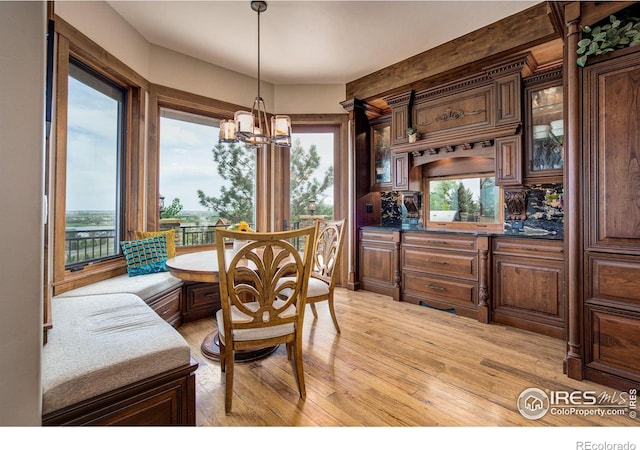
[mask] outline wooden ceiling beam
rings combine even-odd
[[[396,93],[408,86],[415,89],[415,84],[422,80],[437,76],[447,72],[457,72],[493,58],[498,58],[515,51],[523,50],[560,38],[549,16],[550,12],[546,3],[541,3],[486,27],[382,69],[348,83],[346,87],[346,98],[358,98],[367,101]]]

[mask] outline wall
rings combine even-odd
[[[77,2],[55,1],[55,10],[58,15],[149,81],[163,85],[250,108],[257,93],[257,79],[149,43],[106,3],[101,1]],[[261,86],[261,95],[264,99],[269,112],[282,114],[313,113],[346,113],[338,103],[345,99],[346,85],[288,85],[276,86],[262,81]]]
[[[4,238],[0,257],[0,361],[0,426],[36,426],[41,424],[41,403],[40,362],[42,343],[43,230],[44,110],[46,5],[43,1],[24,2],[0,2],[0,92],[2,99],[0,111],[0,229]]]

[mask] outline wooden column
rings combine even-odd
[[[368,130],[369,124],[365,113],[366,107],[363,101],[354,98],[340,103],[349,114],[348,135],[348,159],[349,167],[348,172],[349,200],[348,213],[347,244],[345,249],[347,254],[348,273],[347,288],[356,291],[359,287],[358,274],[358,230],[362,224],[360,199],[369,189],[369,160],[368,156],[369,141]]]
[[[484,323],[490,323],[490,306],[488,302],[490,298],[489,291],[489,273],[491,265],[489,261],[489,243],[490,241],[488,237],[478,237],[477,242],[479,257],[479,286],[477,316],[478,321]]]
[[[573,2],[565,6],[564,16],[567,35],[565,41],[565,67],[564,74],[566,82],[567,116],[565,138],[565,164],[564,168],[565,194],[564,206],[565,210],[565,246],[567,317],[567,351],[563,364],[564,373],[570,378],[581,380],[583,376],[581,322],[582,310],[582,247],[581,204],[581,156],[582,152],[581,129],[581,102],[580,73],[577,63],[577,44],[581,37],[580,26],[580,2]]]

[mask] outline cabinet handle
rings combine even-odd
[[[425,260],[429,263],[439,265],[446,265],[447,263],[448,262],[441,261]]]
[[[435,240],[433,241],[428,241],[432,244],[446,245],[446,242],[444,241],[439,241]]]
[[[218,295],[217,293],[213,292],[214,293],[209,293],[205,294],[205,297],[214,297]]]
[[[430,284],[426,286],[428,287],[427,288],[434,290],[441,291],[445,291],[446,289],[442,287],[435,285]]]

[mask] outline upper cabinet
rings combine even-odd
[[[562,77],[562,72],[559,68],[524,80],[525,114],[525,157],[524,178],[527,183],[544,182],[562,182],[564,159],[564,97]]]
[[[391,188],[392,182],[391,140],[391,124],[389,120],[384,120],[372,122],[371,129],[371,186],[372,190],[386,190]]]

